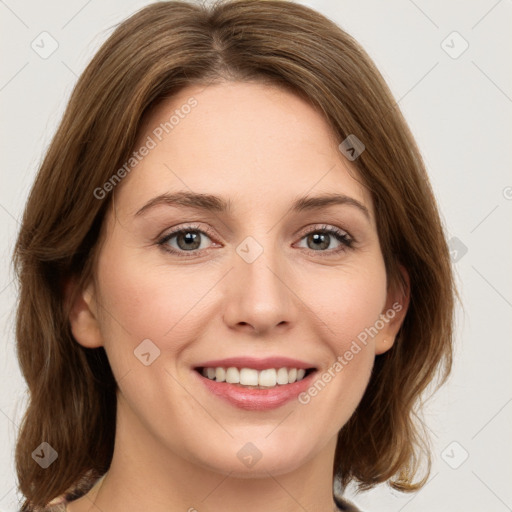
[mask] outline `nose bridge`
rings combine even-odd
[[[255,235],[259,238],[248,236],[237,246],[234,256],[234,267],[230,274],[230,278],[225,315],[225,320],[232,326],[239,324],[250,324],[256,331],[262,331],[270,329],[284,322],[289,322],[293,321],[292,302],[289,289],[286,283],[286,272],[284,268],[284,256],[279,249],[279,245],[273,242],[273,233],[264,235]]]

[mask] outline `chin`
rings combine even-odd
[[[284,474],[294,471],[308,460],[313,454],[314,446],[303,446],[292,437],[288,437],[289,444],[281,442],[277,437],[274,441],[264,438],[269,435],[267,431],[258,438],[253,437],[253,442],[249,436],[246,441],[241,442],[233,439],[231,443],[225,443],[214,446],[210,445],[207,451],[209,456],[207,460],[204,460],[204,452],[197,455],[201,465],[213,471],[239,478],[268,478],[269,474],[276,475]]]

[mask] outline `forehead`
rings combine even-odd
[[[319,193],[338,193],[348,195],[365,204],[372,215],[371,197],[354,169],[337,149],[339,142],[326,120],[307,102],[288,90],[262,83],[228,82],[208,86],[194,85],[181,90],[178,94],[159,103],[145,118],[140,129],[135,151],[146,146],[151,148],[133,167],[116,191],[116,206],[133,212],[143,202],[159,194],[181,190],[212,194],[229,198],[233,208],[248,206],[267,209],[272,205],[284,204],[292,198]]]

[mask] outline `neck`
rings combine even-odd
[[[125,403],[118,410],[115,448],[110,469],[100,485],[95,486],[96,492],[94,498],[89,497],[89,506],[92,500],[99,509],[111,512],[150,510],[154,512],[175,511],[202,512],[208,510],[259,512],[270,508],[282,512],[321,512],[338,510],[333,499],[332,472],[337,436],[333,437],[314,457],[286,473],[278,474],[265,470],[259,472],[257,476],[234,476],[232,471],[222,472],[199,461],[188,460],[176,451],[166,447],[146,430]]]

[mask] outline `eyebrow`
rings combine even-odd
[[[151,199],[134,214],[138,216],[159,205],[178,206],[187,207],[199,210],[221,213],[231,211],[232,202],[229,200],[224,199],[218,196],[184,191],[162,194]],[[297,213],[318,209],[334,205],[345,205],[352,206],[358,209],[370,220],[370,214],[368,208],[359,201],[353,198],[342,194],[332,193],[328,193],[315,196],[306,196],[296,199],[291,206],[291,211]]]

